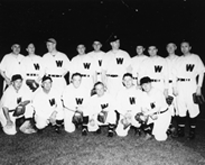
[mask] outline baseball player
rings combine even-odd
[[[26,56],[22,62],[24,68],[25,74],[25,79],[26,83],[33,92],[38,88],[38,84],[39,84],[41,79],[43,76],[44,72],[42,60],[42,56],[41,58],[40,56],[35,54],[35,47],[33,43],[30,43],[27,48],[28,56]]]
[[[135,88],[133,81],[132,75],[131,73],[127,73],[123,75],[123,80],[124,88],[118,92],[117,96],[116,97],[116,107],[117,111],[120,115],[118,124],[116,130],[117,135],[122,137],[127,136],[129,130],[131,125],[137,128],[141,127],[139,122],[135,120],[135,115],[139,112],[141,111],[141,90]]]
[[[191,51],[191,47],[189,43],[187,42],[182,42],[181,45],[181,50],[183,54],[179,59],[179,60],[176,67],[175,68],[175,73],[177,82],[176,83],[175,94],[177,99],[177,103],[179,115],[178,128],[178,136],[180,137],[184,137],[185,135],[184,129],[185,129],[186,116],[188,117],[190,126],[189,131],[188,139],[195,139],[196,119],[200,112],[199,109],[199,105],[193,102],[193,94],[200,95],[202,94],[201,88],[203,83],[204,75],[205,68],[203,63],[199,56],[190,52]]]
[[[78,55],[72,58],[71,63],[71,76],[74,73],[78,72],[79,73],[82,75],[82,84],[81,84],[85,89],[86,90],[91,91],[91,90],[93,86],[96,81],[96,74],[97,66],[92,57],[86,54],[85,51],[86,49],[84,45],[82,44],[81,44],[77,46],[77,49]]]
[[[167,138],[167,132],[171,119],[171,114],[167,104],[165,100],[165,97],[161,90],[158,89],[152,86],[152,80],[148,77],[142,77],[140,81],[140,85],[142,86],[142,90],[144,91],[141,98],[142,111],[145,116],[149,116],[148,117],[147,125],[150,127],[146,127],[145,132],[147,133],[145,139],[149,139],[153,134],[157,141],[165,141]]]
[[[84,117],[87,116],[88,116],[85,112],[85,107],[86,101],[90,96],[90,92],[84,89],[84,86],[82,86],[82,75],[79,73],[74,73],[71,77],[71,83],[66,87],[62,97],[63,103],[65,108],[64,109],[64,123],[65,131],[71,133],[75,131],[77,124],[83,124],[82,134],[86,136],[87,130],[88,117]],[[74,115],[81,117],[83,116],[83,120],[82,123],[74,123],[73,120]]]
[[[114,129],[116,124],[116,115],[114,107],[114,97],[107,92],[105,87],[103,83],[102,82],[98,82],[94,85],[94,89],[96,94],[91,97],[88,104],[88,112],[89,116],[88,131],[94,132],[95,130],[99,135],[101,132],[101,126],[105,126],[108,125],[108,137],[113,137],[114,133]]]
[[[136,80],[136,86],[140,86],[138,83],[138,78],[140,67],[143,61],[148,58],[148,56],[144,54],[145,48],[143,46],[139,45],[136,47],[136,51],[137,55],[131,58],[131,65],[132,69],[133,79]]]
[[[97,77],[96,75],[97,79],[96,81],[101,81],[102,83],[102,64],[105,53],[106,52],[104,52],[101,50],[102,44],[98,41],[97,40],[93,42],[93,46],[92,44],[94,50],[88,53],[88,55],[89,55],[94,59],[93,62],[95,62],[97,67],[96,71]]]
[[[105,54],[105,56],[102,67],[103,69],[103,82],[107,87],[109,92],[114,95],[116,96],[117,92],[122,88],[123,88],[122,82],[122,78],[123,74],[128,72],[130,67],[130,55],[125,51],[120,49],[120,40],[117,36],[113,36],[110,40],[110,44],[112,48],[112,49]]]
[[[174,98],[173,99],[172,104],[171,101],[169,107],[172,114],[172,120],[169,131],[171,131],[169,132],[175,136],[176,132],[176,128],[174,126],[176,122],[176,116],[178,116],[178,111],[176,103],[176,99],[175,96],[173,92],[174,84],[173,86],[174,78],[173,71],[178,61],[179,57],[179,56],[175,54],[177,47],[174,43],[169,43],[166,48],[168,53],[168,57],[167,55],[166,59],[168,67],[168,83],[169,81],[168,90],[168,95]]]
[[[12,50],[12,52],[8,54],[6,54],[3,58],[1,62],[1,65],[0,72],[3,78],[4,78],[3,91],[7,88],[6,87],[10,85],[11,83],[11,77],[16,74],[20,74],[21,75],[24,77],[24,71],[22,67],[22,60],[26,57],[21,54],[20,53],[21,48],[19,44],[13,44],[11,48]]]
[[[33,104],[32,104],[35,111],[35,116],[36,128],[41,131],[43,129],[49,125],[50,123],[53,127],[54,126],[56,132],[59,133],[60,133],[60,127],[62,123],[63,119],[63,108],[61,100],[61,91],[60,91],[53,86],[53,82],[52,78],[48,76],[44,76],[42,79],[42,87],[39,88],[35,93],[35,95],[33,99]]]
[[[48,39],[46,43],[48,51],[48,53],[44,54],[43,57],[43,64],[45,68],[45,75],[49,76],[52,78],[53,82],[53,87],[60,90],[62,93],[66,85],[66,81],[64,77],[67,73],[69,70],[70,62],[67,56],[63,53],[57,50],[56,47],[57,43],[55,39],[51,38],[49,39]]]
[[[1,124],[5,133],[9,135],[15,135],[17,132],[17,128],[22,132],[28,134],[35,133],[35,131],[31,126],[30,120],[33,116],[33,110],[30,103],[32,98],[31,97],[31,92],[27,86],[24,84],[23,86],[23,79],[21,75],[17,74],[16,74],[11,77],[11,85],[5,90],[1,99],[1,106],[2,110],[0,112],[0,116]],[[22,109],[25,108],[25,113],[19,114],[19,116],[15,116],[16,111],[19,111],[19,109]]]
[[[139,82],[141,77],[148,76],[152,79],[152,86],[156,88],[157,88],[163,92],[164,92],[166,99],[168,96],[168,72],[166,60],[162,57],[157,54],[158,50],[156,47],[157,46],[151,46],[148,48],[148,52],[150,56],[150,57],[143,61],[141,67],[140,66],[139,77]]]

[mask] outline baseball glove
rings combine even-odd
[[[142,112],[140,112],[136,114],[135,117],[136,121],[137,121],[141,124],[146,124],[148,119],[147,115],[146,117]]]
[[[107,118],[108,112],[106,111],[102,111],[98,114],[97,119],[98,121],[102,123],[106,123],[105,122]]]
[[[26,79],[26,83],[30,89],[34,92],[39,86],[38,82],[37,84],[35,80],[28,79],[27,81]]]
[[[202,94],[200,95],[196,95],[196,93],[193,93],[193,100],[195,104],[200,104],[201,105],[205,103],[205,100],[203,95]]]
[[[75,125],[78,125],[83,123],[83,113],[78,111],[76,111],[73,116],[72,121]]]
[[[167,104],[170,105],[171,105],[174,99],[174,97],[169,95],[166,99]]]
[[[25,106],[21,105],[19,105],[19,107],[18,105],[14,111],[13,115],[14,117],[18,117],[24,114],[25,112]]]

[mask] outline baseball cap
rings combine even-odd
[[[54,38],[50,38],[45,42],[50,42],[54,44],[57,44],[57,42]]]
[[[113,42],[120,39],[118,35],[112,35],[109,40],[111,42]]]
[[[49,76],[43,76],[42,81],[43,82],[47,80],[51,80],[49,81],[53,82],[52,78]]]
[[[22,80],[23,80],[22,76],[20,74],[16,74],[12,76],[11,81],[13,82],[19,79]]]
[[[151,81],[150,77],[147,76],[140,79],[140,85],[143,85],[145,83],[150,83]]]

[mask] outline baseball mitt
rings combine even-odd
[[[135,117],[136,121],[137,121],[141,124],[146,124],[146,123],[148,119],[147,115],[146,117],[142,112],[140,112],[136,114]]]
[[[97,119],[98,121],[102,123],[106,123],[105,122],[107,118],[108,112],[106,111],[102,111],[98,114]]]
[[[171,105],[174,99],[174,97],[169,95],[166,99],[167,104],[170,105]]]
[[[196,95],[196,93],[194,93],[193,96],[193,100],[195,104],[200,104],[200,105],[205,103],[205,100],[203,95],[202,94],[200,95]]]
[[[19,107],[18,105],[14,111],[13,115],[14,117],[18,117],[24,114],[25,112],[25,106],[19,105]]]
[[[35,80],[28,79],[27,81],[26,79],[26,83],[30,89],[34,92],[39,86],[38,82],[37,84]]]
[[[73,116],[72,121],[75,125],[78,125],[83,123],[83,113],[78,111],[76,111]]]

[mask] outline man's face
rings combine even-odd
[[[128,89],[132,87],[133,85],[133,81],[132,77],[128,76],[126,76],[123,78],[123,82],[126,88]]]
[[[29,44],[27,50],[29,54],[35,54],[35,48],[34,44]]]
[[[43,90],[46,92],[49,92],[51,89],[52,85],[52,81],[48,79],[46,80],[42,83]]]
[[[51,51],[55,50],[56,46],[57,45],[51,42],[47,42],[46,44],[48,51],[49,52],[53,52]]]
[[[176,46],[175,44],[171,43],[170,42],[167,46],[167,52],[170,54],[175,54]]]
[[[144,47],[142,46],[137,46],[136,49],[136,51],[138,55],[142,55],[144,51]]]
[[[80,44],[82,45],[78,45],[77,47],[77,51],[79,54],[80,55],[84,55],[85,53],[85,49],[86,49],[84,45]]]
[[[146,83],[142,84],[142,88],[145,92],[149,92],[151,89],[151,83],[149,82],[150,83]]]
[[[184,42],[181,44],[181,50],[183,54],[189,54],[190,50],[191,50],[191,46],[188,44],[190,43]]]
[[[120,46],[120,40],[115,40],[117,41],[114,41],[110,43],[113,50],[118,50]]]
[[[102,84],[98,84],[95,88],[96,92],[96,94],[100,97],[104,95],[105,90],[103,85]]]
[[[20,45],[16,44],[12,46],[12,50],[15,55],[18,55],[20,52]]]
[[[78,75],[77,75],[73,77],[72,82],[75,88],[78,88],[81,84],[82,78]]]
[[[94,41],[93,45],[94,51],[98,52],[98,50],[99,52],[102,46],[100,42],[98,41]]]
[[[22,80],[20,79],[15,80],[13,83],[12,83],[15,90],[17,90],[17,91],[21,88],[22,84]]]
[[[155,46],[151,46],[148,48],[148,52],[151,57],[154,56],[158,55],[157,54],[157,50],[158,51],[156,47]]]

